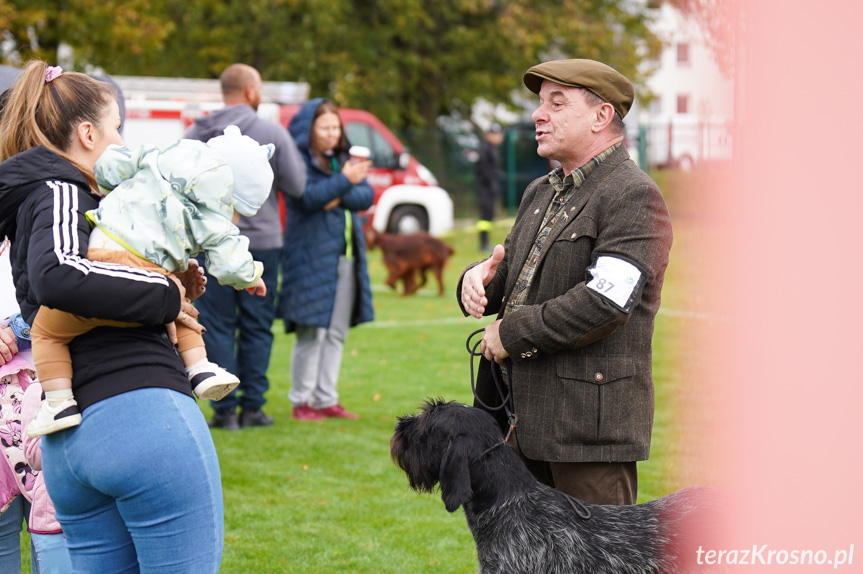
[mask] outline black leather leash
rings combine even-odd
[[[510,428],[502,442],[496,444],[482,452],[475,460],[479,460],[492,450],[507,443],[518,422],[518,417],[511,408],[512,402],[512,387],[511,370],[507,368],[507,386],[505,391],[502,379],[502,371],[497,363],[491,361],[491,370],[496,389],[501,400],[501,404],[495,408],[484,403],[479,397],[476,391],[474,363],[474,358],[483,356],[477,350],[481,343],[481,338],[472,347],[471,340],[478,334],[483,333],[485,329],[478,329],[469,335],[466,342],[467,351],[470,355],[471,388],[475,401],[485,409],[489,411],[498,411],[504,408]],[[587,520],[591,518],[591,513],[583,502],[565,493],[561,492],[572,509],[580,518]]]
[[[591,517],[591,513],[584,503],[580,500],[566,493],[562,493],[569,504],[577,515],[581,518],[588,521]]]
[[[506,441],[502,441],[497,443],[485,450],[476,457],[472,462],[476,462],[480,460],[487,454],[497,448],[506,445]]]
[[[496,407],[492,407],[484,403],[477,395],[475,381],[474,358],[483,356],[477,350],[481,343],[481,338],[471,347],[471,341],[476,335],[484,332],[484,329],[478,329],[470,334],[467,339],[466,344],[467,350],[471,357],[470,361],[471,381],[471,389],[476,402],[486,410],[491,411],[498,411],[502,409],[506,412],[509,428],[504,441],[507,442],[518,423],[518,417],[511,408],[512,402],[512,383],[510,369],[507,369],[507,388],[505,391],[500,366],[496,363],[491,361],[491,370],[496,389],[501,400],[501,404]]]

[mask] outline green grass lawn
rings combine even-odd
[[[225,505],[225,542],[222,573],[393,573],[416,572],[474,573],[477,567],[475,547],[461,510],[449,515],[438,495],[419,495],[409,490],[405,475],[389,459],[389,442],[397,416],[416,411],[418,403],[431,396],[471,403],[469,359],[464,343],[469,333],[489,322],[464,318],[458,310],[453,290],[462,267],[481,258],[475,231],[466,228],[445,238],[456,250],[446,273],[446,294],[438,298],[433,280],[415,296],[404,298],[382,285],[385,274],[379,250],[369,254],[377,321],[352,329],[346,344],[339,386],[343,406],[362,415],[360,420],[328,420],[320,424],[293,421],[287,396],[293,335],[285,335],[280,320],[274,326],[276,337],[269,373],[271,384],[265,411],[277,421],[273,427],[248,429],[238,432],[212,431],[222,470]],[[684,380],[677,365],[681,358],[679,346],[682,319],[672,314],[659,314],[654,341],[654,376],[656,387],[656,413],[651,459],[639,465],[639,501],[650,500],[685,486],[680,477],[681,430],[675,418],[675,397]],[[688,302],[682,262],[673,257],[692,235],[687,223],[675,223],[675,245],[663,295],[663,309],[680,309]],[[674,217],[676,182],[666,177],[662,184]],[[508,229],[508,222],[499,223],[492,239],[502,242]],[[212,411],[201,401],[202,410],[208,418]]]

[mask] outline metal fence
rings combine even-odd
[[[476,218],[478,211],[475,167],[480,139],[476,131],[447,129],[449,130],[400,130],[397,135],[407,146],[413,155],[435,175],[441,186],[448,191],[453,200],[456,217]],[[504,131],[504,141],[499,150],[500,163],[499,170],[501,197],[499,213],[514,214],[524,190],[532,180],[550,171],[549,162],[536,154],[533,123],[508,125]]]
[[[628,137],[626,142],[631,156],[645,171],[670,168],[689,169],[715,162],[730,160],[733,152],[732,125],[725,121],[688,121],[674,120],[642,125]],[[478,213],[476,190],[475,164],[480,138],[477,133],[468,129],[454,129],[450,126],[445,130],[400,130],[397,135],[408,147],[413,155],[435,174],[441,187],[448,191],[454,202],[456,218],[476,218]],[[521,122],[504,127],[504,142],[499,150],[501,199],[499,214],[514,214],[527,185],[536,178],[549,173],[554,164],[536,154],[533,122]]]
[[[672,168],[691,169],[700,164],[730,160],[732,156],[733,146],[732,127],[730,122],[725,120],[706,121],[702,120],[684,120],[679,119],[672,121],[658,121],[639,126],[636,147],[638,151],[640,165],[646,170],[651,169]]]

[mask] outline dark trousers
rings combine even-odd
[[[269,382],[266,376],[274,337],[271,328],[274,320],[280,250],[250,250],[252,256],[264,266],[263,278],[267,288],[267,296],[261,297],[227,286],[219,285],[216,279],[208,275],[205,294],[195,301],[195,306],[200,312],[199,320],[207,329],[204,340],[209,360],[219,365],[239,378],[241,384],[228,395],[219,401],[210,401],[214,411],[223,412],[236,409],[237,405],[246,411],[259,410],[266,402],[264,395],[269,388]]]
[[[522,459],[530,471],[540,482],[585,502],[596,504],[621,505],[635,504],[637,496],[637,471],[636,462],[548,462],[529,459],[520,453]]]

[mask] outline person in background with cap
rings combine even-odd
[[[306,167],[292,138],[284,127],[259,117],[257,113],[263,87],[261,75],[254,67],[236,63],[225,68],[219,79],[225,107],[196,120],[183,137],[204,141],[221,134],[227,125],[237,125],[243,133],[261,144],[274,144],[275,152],[270,162],[274,175],[273,186],[265,202],[254,216],[243,215],[237,224],[241,234],[249,238],[249,245],[254,259],[263,263],[267,295],[260,298],[211,281],[207,293],[196,301],[196,307],[204,318],[207,328],[204,338],[208,355],[219,358],[221,364],[241,380],[237,389],[220,400],[211,402],[215,413],[209,422],[211,428],[238,430],[242,427],[269,426],[275,421],[263,411],[270,384],[267,375],[274,337],[271,330],[274,319],[279,265],[283,236],[279,205],[279,192],[286,197],[301,197],[306,185]]]
[[[88,259],[137,267],[167,275],[186,270],[189,259],[203,252],[209,272],[223,284],[261,296],[266,294],[262,264],[254,260],[248,249],[248,239],[240,235],[235,224],[240,215],[254,215],[269,194],[273,177],[268,161],[273,151],[272,145],[264,146],[241,134],[237,126],[229,126],[223,135],[204,143],[190,140],[180,140],[165,147],[139,146],[133,150],[116,145],[110,145],[95,163],[95,177],[101,191],[106,194],[97,207],[85,214],[94,227],[89,238]],[[31,330],[34,365],[46,396],[27,429],[30,437],[46,435],[79,424],[81,416],[72,391],[72,361],[67,344],[98,326],[126,326],[120,322],[86,318],[43,306],[36,313]],[[229,393],[239,382],[236,377],[208,360],[203,340],[198,330],[184,326],[177,329],[178,350],[195,394],[203,399],[218,399]]]
[[[479,205],[479,219],[477,223],[477,228],[480,233],[480,250],[484,252],[491,251],[488,237],[493,225],[492,221],[494,216],[496,204],[499,200],[500,190],[498,169],[499,161],[498,148],[504,140],[500,125],[495,123],[485,133],[479,149],[479,157],[476,164],[477,193]]]
[[[457,288],[459,304],[466,316],[498,315],[485,329],[480,346],[483,355],[476,392],[476,406],[490,410],[504,429],[509,426],[502,413],[508,409],[518,417],[513,442],[533,474],[543,482],[577,498],[596,504],[635,504],[637,495],[637,461],[648,459],[654,405],[651,340],[672,239],[669,214],[657,184],[630,160],[623,142],[625,131],[623,120],[633,101],[632,83],[614,69],[589,59],[557,60],[533,66],[523,77],[526,87],[539,95],[539,106],[533,114],[539,155],[561,163],[550,173],[532,182],[526,189],[514,225],[503,246],[497,244],[490,258],[465,268]],[[494,410],[504,399],[494,385],[492,368],[501,368],[512,394],[507,409]]]

